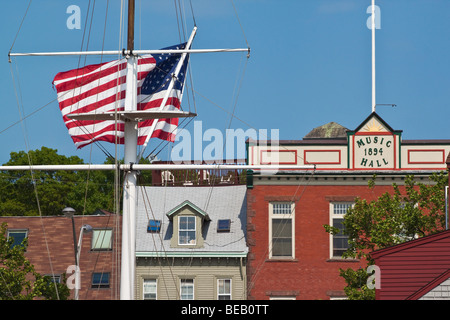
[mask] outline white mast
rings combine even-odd
[[[87,114],[67,115],[71,118],[77,118],[81,120],[93,119],[98,120],[111,120],[116,116],[125,121],[124,140],[124,165],[120,165],[120,169],[126,173],[123,196],[122,239],[120,300],[134,300],[135,254],[135,219],[137,204],[136,190],[137,180],[137,170],[175,169],[175,167],[182,169],[232,169],[273,170],[274,165],[262,165],[258,166],[246,165],[175,165],[136,165],[137,160],[138,122],[148,119],[191,117],[196,115],[188,112],[174,112],[158,110],[137,111],[137,55],[147,53],[180,53],[184,56],[189,53],[228,52],[239,52],[246,51],[250,52],[250,48],[244,49],[192,49],[188,48],[181,50],[134,50],[134,22],[135,0],[128,0],[128,37],[127,50],[120,51],[127,57],[127,64],[125,110],[118,113]],[[116,170],[115,165],[40,165],[18,166],[0,166],[0,170]],[[53,56],[76,55],[94,55],[117,54],[117,51],[95,51],[73,52],[13,53],[9,52],[7,56]],[[282,169],[314,169],[314,166],[281,166],[275,168]],[[195,33],[195,28],[192,37]]]
[[[124,180],[123,203],[122,232],[122,239],[120,299],[123,300],[133,300],[134,296],[134,275],[135,231],[135,217],[137,200],[136,195],[137,172],[133,170],[131,170],[126,173]],[[124,111],[137,111],[137,87],[137,58],[132,52],[127,58],[126,94]],[[138,127],[138,121],[129,120],[125,121],[124,136],[124,161],[127,165],[136,163],[137,155]],[[128,36],[127,47],[130,53],[134,48],[134,22],[135,0],[128,0]]]
[[[376,30],[375,21],[375,0],[372,0],[372,4],[371,9],[372,13],[371,17],[371,21],[372,41],[372,112],[375,112],[376,108],[376,92],[375,87],[376,89],[375,78],[375,28]]]

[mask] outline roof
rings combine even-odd
[[[246,257],[248,250],[246,243],[246,185],[233,185],[226,186],[166,187],[138,187],[138,206],[136,214],[136,257],[151,257],[162,256],[175,257],[189,256],[212,257],[218,256],[231,257]],[[197,211],[204,217],[208,216],[210,220],[205,219],[203,228],[204,246],[200,248],[175,248],[170,246],[173,230],[173,223],[170,218],[176,211],[187,205]],[[150,219],[161,220],[161,233],[147,233],[147,227]],[[217,232],[218,219],[231,219],[230,232]]]
[[[330,122],[326,124],[315,128],[307,134],[304,138],[305,139],[338,139],[347,138],[347,133],[348,129],[335,122]]]
[[[445,230],[429,235],[419,238],[408,241],[395,245],[381,249],[371,252],[371,256],[375,259],[378,259],[386,255],[395,253],[415,247],[427,244],[433,242],[448,238],[450,237],[450,230]]]
[[[440,232],[409,241],[372,252],[371,255],[374,259],[376,264],[380,269],[380,288],[376,290],[376,300],[401,300],[405,299],[412,300],[419,299],[432,290],[441,284],[447,281],[450,276],[450,230],[446,230]]]
[[[204,219],[209,220],[210,220],[209,215],[203,210],[198,207],[188,200],[185,200],[185,201],[175,207],[165,214],[171,220],[172,220],[174,215],[180,210],[185,207],[189,207],[201,215]]]

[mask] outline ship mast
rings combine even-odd
[[[124,180],[123,199],[122,234],[120,290],[120,300],[133,300],[134,279],[135,231],[135,220],[137,199],[136,198],[136,192],[137,174],[135,170],[130,170],[126,172]],[[127,111],[137,111],[136,97],[137,93],[136,82],[137,84],[137,57],[133,54],[134,46],[134,30],[135,0],[128,0],[128,22],[127,47],[129,54],[127,55],[126,96],[124,110]],[[136,163],[137,155],[138,126],[137,121],[130,120],[126,120],[124,131],[124,163],[128,164],[132,164]]]
[[[84,120],[108,120],[119,119],[125,122],[124,137],[124,164],[119,166],[120,170],[125,173],[123,199],[122,234],[120,289],[120,300],[134,300],[135,268],[135,234],[136,226],[135,222],[137,203],[137,170],[145,170],[178,169],[185,170],[196,169],[219,170],[223,169],[256,170],[271,170],[275,168],[281,170],[297,170],[302,169],[315,170],[315,165],[238,165],[224,164],[202,165],[158,165],[136,164],[141,155],[137,155],[138,135],[138,122],[151,119],[172,118],[191,117],[197,115],[189,112],[164,110],[165,101],[158,109],[146,110],[137,110],[137,54],[152,54],[175,53],[182,54],[178,65],[181,66],[186,55],[190,53],[236,52],[250,52],[250,48],[230,49],[191,49],[191,44],[197,28],[195,27],[184,49],[174,50],[134,50],[135,0],[128,0],[128,15],[127,50],[119,51],[98,51],[64,52],[8,53],[8,57],[19,56],[43,56],[116,55],[120,53],[125,55],[127,62],[125,110],[116,112],[68,114],[67,116],[73,119]],[[0,166],[0,170],[114,170],[118,168],[114,165],[101,165],[89,164],[87,165],[37,165],[15,166]]]

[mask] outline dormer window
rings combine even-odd
[[[196,217],[194,216],[179,216],[179,235],[178,239],[179,241],[179,245],[195,245],[196,243]]]
[[[211,220],[208,214],[204,211],[189,201],[187,200],[166,213],[171,223],[170,229],[172,230],[171,247],[186,248],[186,247],[193,248],[200,248],[204,246],[204,239],[203,234],[205,225]]]

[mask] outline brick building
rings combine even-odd
[[[119,298],[119,279],[121,232],[121,217],[114,214],[109,213],[92,216],[73,216],[77,244],[79,240],[81,227],[87,225],[92,227],[91,232],[83,232],[79,263],[81,274],[81,287],[79,291],[79,300],[111,300]],[[20,242],[24,237],[28,237],[28,246],[25,256],[34,265],[37,272],[43,275],[53,276],[54,281],[61,281],[62,274],[66,273],[67,278],[73,277],[73,269],[69,269],[75,265],[74,241],[72,222],[70,218],[63,216],[0,217],[0,223],[7,223],[8,237],[13,237]],[[75,290],[71,290],[70,299],[74,299]]]
[[[414,175],[416,180],[426,183],[433,172],[446,170],[445,158],[450,153],[450,140],[401,140],[402,132],[393,129],[374,112],[354,130],[349,130],[335,123],[331,123],[315,129],[301,140],[279,142],[278,146],[272,146],[266,142],[248,141],[248,164],[282,164],[299,165],[314,164],[316,169],[280,170],[273,172],[256,171],[248,176],[247,210],[247,243],[249,250],[247,265],[248,299],[330,299],[345,298],[343,290],[345,283],[339,275],[339,269],[366,267],[366,262],[341,258],[347,247],[347,240],[344,234],[331,236],[325,230],[323,225],[328,224],[342,229],[342,221],[347,209],[352,205],[356,197],[374,200],[387,191],[392,191],[392,182],[402,186],[405,175]],[[369,189],[367,185],[373,174],[378,174],[375,189]]]

